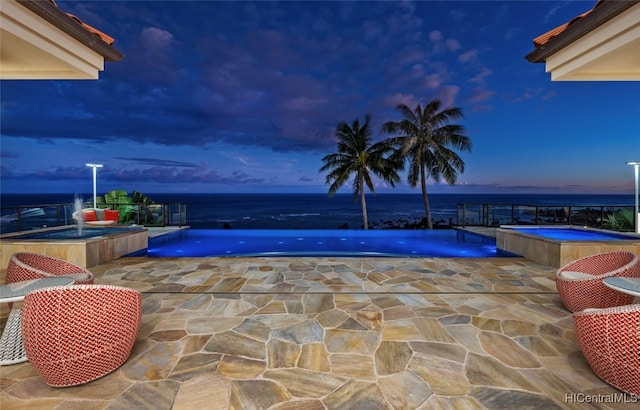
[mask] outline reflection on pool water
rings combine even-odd
[[[148,257],[194,257],[217,256],[398,256],[431,257],[481,257],[514,256],[496,249],[496,239],[458,230],[367,230],[222,230],[189,229],[149,239]]]
[[[571,228],[550,228],[528,227],[523,227],[513,228],[508,228],[515,231],[551,239],[571,241],[600,241],[623,240],[636,240],[640,239],[631,235],[618,234],[613,232],[605,232],[592,230]]]

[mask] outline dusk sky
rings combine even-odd
[[[533,50],[533,38],[592,8],[596,1],[475,1],[365,2],[71,1],[55,0],[60,8],[117,39],[114,46],[126,56],[121,62],[107,63],[98,80],[56,81],[1,81],[1,188],[3,193],[63,193],[92,192],[92,171],[84,163],[105,164],[98,172],[98,193],[119,189],[147,193],[328,192],[324,174],[319,172],[322,157],[335,151],[335,125],[371,114],[375,141],[387,137],[378,132],[383,122],[402,119],[394,107],[401,102],[413,107],[438,98],[445,107],[461,107],[466,117],[456,123],[464,126],[473,144],[472,153],[460,153],[467,166],[455,187],[429,180],[431,193],[556,193],[633,194],[633,170],[625,161],[640,160],[640,82],[552,82],[543,64],[531,64],[523,57]],[[403,182],[394,189],[378,183],[376,193],[420,192],[408,186],[403,175]]]

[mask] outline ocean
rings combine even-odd
[[[324,194],[185,194],[143,193],[157,203],[175,204],[179,203],[186,204],[187,222],[192,228],[211,229],[220,229],[225,226],[235,229],[334,229],[339,228],[360,229],[362,225],[361,207],[351,194],[340,194],[330,197]],[[482,194],[429,194],[432,219],[440,225],[458,224],[457,204],[509,204],[551,206],[588,206],[634,207],[634,195],[582,195]],[[417,222],[425,216],[420,191],[409,194],[368,194],[366,198],[370,228],[403,227],[406,223]],[[74,201],[74,194],[3,194],[0,198],[3,216],[15,211],[11,207],[22,206],[34,206],[50,204],[69,204],[71,209]],[[81,194],[82,199],[86,202],[92,202],[92,194]]]

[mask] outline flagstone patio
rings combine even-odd
[[[636,409],[633,399],[595,377],[575,343],[571,313],[562,307],[554,282],[555,269],[520,258],[473,259],[403,258],[197,258],[156,259],[124,258],[93,268],[96,283],[130,287],[143,292],[143,317],[139,336],[129,360],[115,372],[88,384],[67,388],[49,388],[28,363],[0,367],[1,409],[309,409],[471,409],[560,408]]]

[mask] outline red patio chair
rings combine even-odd
[[[9,262],[6,274],[6,282],[9,283],[46,277],[61,276],[67,276],[73,278],[76,284],[93,284],[94,280],[94,274],[86,269],[59,258],[34,253],[20,252],[12,255]]]
[[[607,383],[627,393],[640,397],[640,304],[583,311],[574,313],[573,317],[576,337],[584,356],[595,374]]]
[[[22,309],[22,337],[28,360],[48,385],[56,387],[65,387],[86,383],[101,377],[117,369],[128,359],[136,339],[141,322],[141,293],[135,290],[122,287],[106,285],[71,285],[73,286],[45,288],[28,293],[25,297]]]
[[[567,264],[556,271],[556,285],[564,306],[571,312],[577,312],[589,308],[602,308],[625,305],[633,303],[634,297],[606,287],[603,283],[604,278],[615,276],[634,277],[640,277],[640,265],[638,256],[633,253],[625,251],[612,251],[583,257]]]

